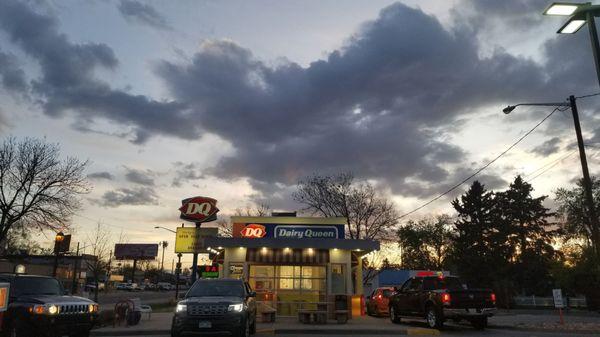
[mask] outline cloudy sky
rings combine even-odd
[[[594,70],[587,28],[574,35],[555,35],[564,19],[540,15],[549,1],[525,0],[316,1],[225,1],[209,0],[167,1],[103,0],[84,1],[2,0],[0,8],[0,136],[36,136],[61,144],[63,154],[93,161],[87,171],[94,190],[85,197],[85,206],[73,220],[75,235],[84,238],[99,220],[117,234],[123,232],[131,242],[155,242],[172,237],[154,229],[155,225],[174,227],[180,224],[177,209],[182,198],[198,194],[216,198],[224,216],[239,207],[263,201],[280,210],[297,210],[289,195],[299,178],[315,173],[324,174],[352,171],[358,178],[368,180],[396,202],[400,213],[408,212],[441,193],[488,162],[551,112],[551,108],[519,108],[506,117],[500,109],[517,102],[561,101],[573,94],[577,96],[600,92]],[[491,189],[503,189],[516,174],[524,175],[540,194],[552,195],[555,188],[569,185],[580,173],[569,112],[557,112],[534,133],[478,176]],[[600,142],[597,108],[600,100],[595,97],[579,100],[592,173],[597,171],[600,153],[591,143]],[[450,212],[449,198],[442,198],[411,217]]]

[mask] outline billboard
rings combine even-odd
[[[250,238],[280,238],[303,239],[345,239],[345,226],[342,224],[297,224],[253,223],[233,223],[233,237]]]
[[[158,244],[115,244],[114,255],[117,260],[154,260],[158,254]]]
[[[218,233],[218,228],[207,228],[185,227],[178,227],[176,233],[175,253],[197,253],[201,252],[205,250],[204,239],[206,237],[216,237]]]

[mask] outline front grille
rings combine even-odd
[[[188,306],[188,315],[195,316],[213,316],[226,314],[228,309],[228,305],[216,304],[192,304]]]
[[[61,304],[59,313],[67,315],[72,314],[79,314],[88,313],[89,308],[88,305],[76,304],[78,305],[62,305]]]

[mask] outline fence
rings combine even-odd
[[[553,297],[524,296],[513,297],[516,306],[523,307],[554,307],[554,302]],[[567,307],[574,308],[587,308],[586,299],[583,297],[565,297],[564,302]]]

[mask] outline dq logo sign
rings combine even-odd
[[[265,226],[257,224],[248,224],[241,232],[241,236],[245,238],[261,238],[265,236],[266,234],[266,230]]]
[[[182,206],[178,209],[181,213],[180,218],[185,220],[197,222],[204,222],[216,220],[216,214],[219,210],[216,205],[217,204],[217,200],[211,198],[203,197],[195,197],[182,200]]]

